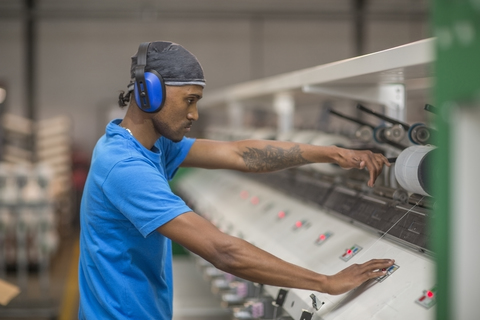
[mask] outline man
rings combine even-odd
[[[369,185],[373,186],[374,181],[388,162],[384,156],[366,151],[354,151],[331,146],[323,147],[279,141],[247,141],[225,142],[185,138],[193,122],[198,119],[197,103],[202,97],[205,82],[202,69],[196,58],[180,45],[168,42],[141,43],[138,54],[132,57],[132,80],[127,93],[120,95],[120,105],[130,102],[124,120],[115,120],[108,124],[105,135],[99,140],[95,148],[81,206],[81,225],[79,274],[80,296],[79,319],[172,319],[171,239],[225,271],[251,281],[283,287],[292,287],[334,294],[344,293],[372,278],[384,275],[382,269],[393,265],[393,259],[372,260],[360,265],[353,265],[334,275],[322,275],[281,260],[242,240],[223,233],[193,211],[179,198],[172,193],[168,184],[179,166],[190,167],[231,169],[248,172],[268,172],[315,162],[334,162],[345,168],[368,168],[370,175]]]

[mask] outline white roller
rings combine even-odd
[[[422,195],[431,196],[427,191],[426,186],[428,182],[426,177],[429,169],[426,161],[427,157],[435,147],[433,146],[413,146],[407,148],[400,153],[395,163],[395,175],[399,184],[408,191]]]

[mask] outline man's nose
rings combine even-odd
[[[188,112],[187,117],[188,119],[193,121],[197,121],[199,117],[198,112],[198,110],[196,106],[194,107]]]

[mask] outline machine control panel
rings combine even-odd
[[[321,176],[308,176],[301,172],[284,172],[274,173],[270,176],[260,175],[265,180],[269,177],[278,182],[264,186],[234,173],[219,172],[224,180],[235,183],[238,187],[230,192],[222,183],[211,184],[211,189],[205,188],[205,182],[212,177],[211,171],[192,171],[190,179],[184,182],[184,196],[201,211],[210,214],[211,219],[223,230],[248,241],[287,260],[301,261],[308,268],[318,268],[326,273],[331,274],[352,263],[372,257],[378,258],[385,257],[397,259],[399,263],[386,268],[385,273],[366,286],[361,295],[352,295],[350,299],[334,296],[325,297],[320,294],[297,289],[284,290],[274,286],[265,286],[264,293],[270,300],[263,307],[269,306],[273,312],[289,314],[291,320],[355,318],[368,319],[375,317],[386,319],[431,319],[435,311],[437,293],[431,275],[434,270],[434,263],[418,247],[429,252],[422,244],[428,237],[425,226],[429,215],[428,205],[413,207],[412,198],[407,202],[399,202],[373,192],[368,194],[342,182],[335,183],[324,196],[320,207],[316,206],[313,195],[305,201],[307,194],[299,191],[297,179],[310,183]],[[240,303],[244,311],[248,311],[251,319],[262,314],[262,305],[252,304],[252,300],[246,300],[244,287],[233,288],[222,281],[215,281],[219,278],[217,272],[207,272],[210,277],[203,277],[215,283],[216,294],[222,296],[228,305],[237,308]],[[291,192],[287,194],[278,189],[279,182],[290,181]],[[336,308],[346,303],[350,304],[346,308]],[[345,201],[352,210],[342,207]],[[386,231],[388,238],[382,239]],[[396,273],[399,268],[400,263],[403,269]],[[394,273],[393,279],[386,280]],[[234,294],[223,297],[225,293]]]
[[[328,231],[319,235],[317,239],[315,240],[315,244],[320,245],[321,245],[327,241],[332,235],[333,237],[333,233],[329,231]]]
[[[277,216],[278,220],[282,220],[283,219],[288,215],[288,211],[284,210],[280,210],[277,214]]]
[[[280,171],[263,175],[250,175],[249,177],[274,188],[285,192],[292,197],[300,200],[318,204],[323,208],[341,215],[352,223],[359,223],[359,226],[367,226],[381,232],[388,232],[389,236],[407,243],[414,248],[422,250],[421,252],[430,251],[427,240],[430,235],[427,226],[427,218],[430,213],[431,205],[426,199],[424,205],[417,205],[405,199],[401,202],[394,192],[391,196],[380,192],[366,193],[348,184],[332,184],[327,181],[323,181],[316,177],[300,171],[293,175],[287,171]],[[395,223],[402,217],[402,223]],[[250,199],[252,195],[248,194],[246,198]]]
[[[436,293],[436,288],[434,288],[432,289],[423,291],[423,295],[416,300],[415,302],[425,308],[428,309],[435,305],[436,301],[436,296],[435,291]]]
[[[260,203],[260,199],[258,196],[252,195],[246,190],[242,190],[240,193],[240,198],[243,200],[249,200],[249,202],[253,205],[257,205]]]
[[[345,250],[345,252],[339,258],[346,262],[348,261],[360,251],[362,250],[362,247],[359,246],[355,244],[351,247]]]
[[[388,268],[383,270],[384,271],[386,271],[386,274],[382,276],[377,278],[378,283],[379,282],[383,282],[383,281],[397,270],[399,269],[399,266],[395,264],[394,264]]]
[[[311,224],[308,220],[302,219],[304,220],[297,220],[293,226],[292,228],[294,231],[299,229],[302,228],[308,228],[312,225]]]
[[[252,196],[250,200],[250,203],[253,205],[258,205],[260,202],[260,200],[258,196]]]

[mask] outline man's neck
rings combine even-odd
[[[148,119],[143,118],[137,119],[133,119],[130,117],[126,116],[119,125],[125,129],[140,143],[149,150],[151,150],[154,144],[160,137],[155,131],[152,122]]]

